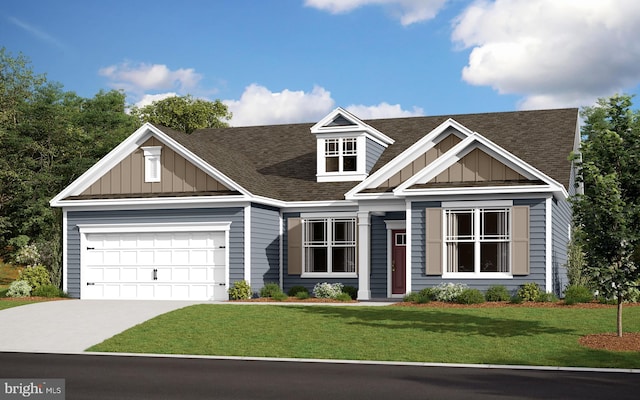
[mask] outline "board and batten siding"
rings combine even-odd
[[[80,298],[80,236],[78,225],[85,224],[126,224],[169,223],[216,222],[232,222],[229,234],[229,273],[230,283],[235,281],[244,279],[244,215],[243,208],[235,208],[213,209],[208,208],[186,209],[129,210],[89,211],[68,211],[67,216],[67,288],[70,298]]]
[[[280,218],[279,209],[255,204],[251,204],[251,287],[254,292],[258,292],[267,283],[279,283],[279,270],[280,234],[279,230]]]
[[[385,221],[386,217],[378,216],[371,216],[370,253],[370,289],[372,298],[387,298],[387,277],[388,273],[387,266],[387,261],[388,257],[387,250],[387,233]]]
[[[426,259],[426,250],[425,225],[427,208],[441,208],[441,202],[413,202],[411,210],[412,214],[411,223],[412,233],[411,238],[412,286],[411,291],[416,292],[424,288],[436,286],[445,282],[465,283],[470,287],[484,291],[493,285],[504,285],[508,290],[513,291],[518,289],[520,285],[530,282],[534,282],[540,285],[541,289],[546,290],[545,283],[545,273],[546,269],[545,258],[545,199],[525,199],[523,200],[513,200],[513,206],[522,206],[526,205],[530,207],[530,240],[529,244],[530,260],[530,275],[515,276],[511,279],[451,279],[433,275],[426,275],[425,271]]]
[[[566,264],[568,259],[568,248],[572,223],[572,211],[570,203],[566,200],[561,200],[557,201],[553,201],[552,208],[552,228],[553,232],[552,251],[553,292],[560,297],[568,283]]]
[[[300,213],[283,213],[283,254],[282,258],[283,268],[283,290],[285,293],[294,286],[302,286],[308,289],[309,293],[311,294],[314,286],[318,283],[322,282],[335,283],[341,283],[348,286],[352,286],[358,289],[358,278],[303,278],[298,274],[289,274],[288,257],[289,256],[288,249],[289,239],[288,228],[289,218],[300,218]]]

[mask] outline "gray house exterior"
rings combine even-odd
[[[513,289],[532,281],[546,291],[561,294],[567,283],[565,268],[571,223],[569,196],[575,192],[573,166],[567,157],[579,144],[578,109],[569,109],[404,118],[363,121],[339,107],[317,123],[199,130],[189,135],[168,128],[145,124],[51,201],[51,205],[63,209],[63,287],[72,297],[91,299],[176,299],[225,300],[233,282],[247,280],[255,293],[267,283],[276,282],[286,291],[297,284],[311,289],[317,282],[338,282],[357,288],[359,299],[392,298],[446,282],[464,283],[484,291],[493,284]]]

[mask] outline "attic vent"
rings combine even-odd
[[[156,182],[160,182],[161,174],[161,165],[160,160],[161,150],[162,146],[154,146],[150,147],[142,147],[144,154],[145,182],[150,183]]]
[[[346,126],[350,126],[357,125],[343,116],[343,115],[340,114],[335,118],[330,123],[326,125],[327,127]]]

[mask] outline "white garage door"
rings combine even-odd
[[[224,300],[228,298],[225,285],[226,269],[226,231],[181,231],[177,232],[131,232],[87,233],[84,241],[83,268],[81,272],[82,298],[89,299]]]

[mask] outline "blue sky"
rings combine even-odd
[[[91,97],[101,89],[123,89],[129,103],[141,105],[174,94],[224,100],[234,114],[232,126],[317,121],[339,105],[364,118],[454,114],[593,105],[595,99],[617,93],[637,93],[640,80],[640,23],[640,2],[634,0],[271,0],[96,1],[4,0],[0,13],[0,44],[13,54],[23,53],[30,59],[35,70],[84,97]]]

